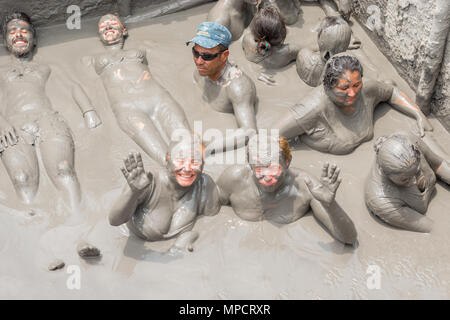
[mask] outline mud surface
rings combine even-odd
[[[415,127],[415,121],[384,105],[376,109],[375,139],[362,145],[350,155],[336,156],[321,153],[300,145],[295,149],[291,166],[303,168],[319,176],[324,161],[334,162],[341,168],[343,181],[337,194],[337,200],[354,221],[359,234],[358,248],[347,247],[334,240],[310,214],[289,225],[278,225],[268,222],[246,222],[237,218],[229,207],[224,207],[217,216],[200,218],[193,229],[199,233],[194,252],[176,256],[167,252],[174,241],[147,243],[130,235],[126,227],[110,227],[107,216],[111,206],[125,181],[119,169],[123,158],[130,150],[142,151],[117,126],[100,80],[82,80],[103,121],[102,127],[91,130],[85,129],[82,117],[67,88],[52,74],[47,85],[47,93],[54,107],[66,118],[73,132],[76,148],[75,164],[83,194],[83,203],[81,211],[71,216],[42,169],[37,203],[31,206],[20,205],[4,167],[0,166],[0,273],[0,298],[66,298],[235,299],[323,299],[450,298],[450,275],[447,268],[450,263],[450,188],[439,183],[427,214],[436,222],[431,234],[421,234],[392,228],[370,215],[364,204],[364,183],[374,161],[373,143],[379,136]],[[183,43],[191,38],[213,4],[203,6],[160,18],[138,25],[129,25],[129,37],[124,48],[146,45],[149,49],[149,65],[152,73],[183,107],[193,128],[195,120],[203,119],[203,128],[237,128],[233,115],[218,113],[204,104],[192,78],[194,66],[190,49]],[[294,63],[272,75],[277,85],[269,87],[257,79],[260,73],[259,66],[246,61],[239,42],[231,44],[231,59],[254,80],[259,98],[257,119],[259,127],[269,126],[287,111],[289,107],[311,90],[297,75]],[[74,69],[80,79],[84,69],[80,57],[103,51],[96,34],[95,21],[83,21],[82,34],[57,26],[38,30],[40,38],[36,61],[54,61],[67,71]],[[366,67],[365,76],[380,74],[381,79],[393,78],[402,90],[413,97],[413,93],[356,23],[352,28],[363,44],[362,49],[355,51],[364,64],[378,65],[378,70]],[[320,22],[323,12],[317,5],[303,6],[303,17],[291,28],[287,42],[315,41],[313,30]],[[102,259],[93,263],[79,257],[76,248],[79,241],[87,241],[102,249]],[[381,271],[381,289],[370,290],[367,285],[368,265],[378,265]],[[72,265],[80,266],[81,288],[70,290],[66,285]],[[436,134],[442,137],[443,150],[450,150],[450,137],[437,120],[432,119]],[[57,258],[65,261],[67,268],[59,272],[48,272],[49,262]],[[144,165],[151,170],[156,166],[148,157],[144,157]],[[0,64],[9,63],[9,58],[1,48]],[[216,178],[221,171],[206,167],[205,171]]]

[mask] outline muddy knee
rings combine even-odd
[[[75,177],[75,171],[73,165],[69,164],[70,163],[66,160],[63,160],[57,164],[56,169],[54,173],[55,177],[59,179],[64,179],[69,178],[71,179]]]
[[[38,186],[38,175],[30,173],[23,171],[13,173],[12,177],[12,181],[17,193],[22,199],[24,202],[29,203],[33,199],[37,192]]]

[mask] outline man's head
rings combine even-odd
[[[127,35],[127,30],[121,21],[119,17],[113,14],[106,14],[99,19],[98,26],[98,32],[100,39],[105,46],[113,45],[115,44],[122,43]]]
[[[203,167],[204,145],[196,134],[187,134],[181,136],[179,140],[170,142],[169,150],[166,155],[167,165],[171,178],[179,187],[186,188],[192,186],[202,173]]]
[[[407,136],[400,134],[394,134],[388,137],[382,135],[376,142],[374,148],[377,155],[376,160],[380,170],[391,182],[401,187],[410,187],[417,184],[416,177],[420,167],[420,162],[421,152],[417,145],[411,143]]]
[[[292,158],[291,151],[287,140],[283,137],[263,135],[259,134],[253,136],[248,143],[248,160],[253,172],[253,176],[260,190],[267,192],[273,192],[279,188],[282,184]]]
[[[342,18],[338,16],[328,16],[322,21],[318,35],[318,43],[321,54],[322,59],[326,61],[331,57],[336,54],[346,51],[350,43],[351,37],[351,29],[346,21]]]
[[[13,12],[6,16],[3,22],[3,31],[4,41],[9,52],[13,54],[17,57],[23,57],[27,55],[32,52],[36,44],[35,37],[36,32],[34,27],[29,16],[22,12]]]
[[[192,48],[193,58],[195,64],[200,75],[201,76],[206,76],[214,81],[218,79],[227,62],[229,54],[228,47],[231,42],[232,35],[225,26],[212,22],[204,22],[199,25],[196,36],[191,40],[186,43],[187,45],[190,43],[194,43],[194,47]]]
[[[359,98],[363,83],[362,82],[363,70],[362,66],[357,58],[349,55],[338,55],[332,57],[327,63],[325,69],[323,82],[325,91],[330,99],[338,106],[343,107],[353,106],[353,105]]]

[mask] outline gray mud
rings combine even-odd
[[[380,136],[415,127],[415,121],[384,105],[376,110],[375,139],[363,144],[350,155],[338,156],[320,153],[299,144],[294,152],[291,166],[303,168],[319,176],[324,161],[335,162],[341,169],[343,181],[337,193],[337,200],[353,220],[358,231],[359,246],[355,249],[335,241],[310,214],[291,224],[281,226],[266,222],[245,222],[236,217],[230,207],[224,207],[217,216],[200,218],[193,230],[199,232],[194,252],[175,256],[168,252],[174,241],[147,243],[131,235],[125,227],[111,227],[107,221],[110,208],[125,181],[119,169],[123,158],[131,150],[142,151],[118,128],[100,80],[82,80],[103,122],[102,126],[92,130],[85,129],[82,117],[67,88],[52,74],[47,85],[47,93],[53,105],[67,120],[73,132],[76,147],[75,164],[83,194],[81,211],[71,215],[42,169],[37,203],[30,206],[20,204],[4,168],[0,166],[0,280],[0,298],[25,299],[131,298],[164,299],[411,299],[450,298],[450,276],[448,269],[450,262],[450,189],[440,182],[427,214],[436,222],[431,234],[421,234],[392,228],[370,215],[364,204],[364,182],[374,161],[373,142]],[[199,23],[203,21],[213,3],[130,26],[125,48],[149,46],[149,66],[152,73],[183,107],[192,127],[194,120],[203,120],[203,130],[214,127],[237,128],[233,115],[218,113],[205,105],[192,77],[194,67],[191,50],[183,43],[192,38]],[[259,128],[268,127],[311,89],[297,76],[294,63],[272,75],[277,84],[270,87],[257,79],[261,71],[259,66],[246,61],[239,42],[231,44],[231,59],[255,81],[259,98],[257,119]],[[79,59],[84,55],[92,55],[103,50],[96,32],[96,21],[82,21],[82,31],[69,31],[62,25],[39,30],[39,49],[35,58],[47,62],[53,59],[67,70],[74,69],[81,80],[84,68]],[[399,76],[357,23],[352,29],[363,44],[362,48],[353,52],[366,64],[378,65],[378,70],[367,67],[364,75],[386,79],[392,78],[404,92],[413,97],[413,92]],[[292,27],[286,41],[292,43],[317,36],[313,31],[325,14],[318,5],[303,6],[303,18]],[[93,243],[102,250],[102,260],[92,264],[77,256],[76,245],[83,240]],[[367,287],[368,265],[379,265],[381,272],[381,289],[372,290]],[[66,285],[72,265],[80,266],[81,288],[70,290]],[[431,119],[436,132],[441,137],[444,150],[450,150],[450,138],[437,120]],[[64,260],[67,267],[59,272],[48,272],[48,263],[57,258]],[[144,157],[144,167],[154,171],[155,165],[148,157]],[[207,166],[204,170],[215,178],[221,173]],[[10,63],[3,47],[0,64]]]

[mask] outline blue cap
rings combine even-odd
[[[197,44],[205,48],[211,48],[215,47],[220,44],[226,47],[228,47],[231,42],[232,36],[227,28],[217,23],[213,22],[203,22],[198,27],[196,36],[191,40],[185,43],[187,45],[192,42]]]

